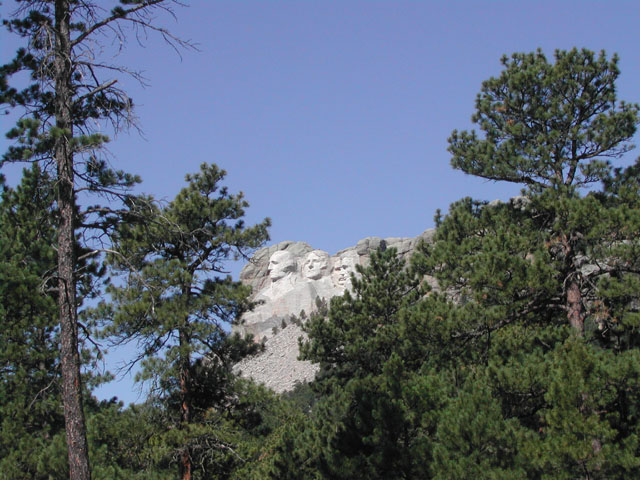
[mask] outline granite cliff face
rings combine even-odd
[[[308,243],[287,241],[259,250],[241,272],[239,280],[253,288],[253,300],[261,302],[253,311],[243,315],[242,325],[234,328],[236,332],[253,334],[257,341],[265,341],[265,352],[241,362],[234,367],[244,376],[251,377],[278,392],[291,390],[297,382],[312,381],[317,368],[310,363],[297,360],[298,354],[298,338],[304,334],[299,326],[291,322],[292,316],[307,316],[315,310],[317,298],[329,301],[333,296],[341,295],[351,287],[351,273],[356,274],[356,265],[367,266],[371,253],[382,245],[396,249],[400,255],[408,259],[420,241],[431,241],[435,230],[427,230],[416,238],[390,238],[368,237],[360,241],[354,246],[340,251],[333,256],[324,251],[313,249]]]

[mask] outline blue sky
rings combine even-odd
[[[497,184],[463,175],[449,166],[447,139],[453,129],[471,129],[470,118],[482,80],[499,74],[501,54],[532,51],[539,47],[550,57],[555,49],[586,48],[620,54],[619,98],[636,103],[640,100],[640,3],[633,1],[357,1],[224,1],[198,0],[176,10],[176,19],[161,17],[157,20],[179,36],[199,44],[199,51],[183,51],[180,56],[153,35],[141,47],[133,40],[115,61],[143,72],[150,82],[146,89],[125,78],[119,82],[133,96],[144,137],[134,132],[118,135],[109,146],[115,166],[140,174],[144,181],[141,190],[170,200],[184,184],[184,174],[196,171],[202,162],[214,162],[228,171],[227,184],[232,191],[243,191],[251,206],[246,220],[253,223],[267,216],[273,220],[272,243],[288,240],[303,240],[332,254],[368,236],[415,236],[433,225],[434,212],[465,196],[490,200],[517,195],[519,186]],[[100,397],[118,396],[127,402],[137,400],[127,379],[100,390]],[[2,32],[2,63],[10,57],[16,45]],[[0,130],[9,129],[8,119],[0,117]],[[4,2],[0,13],[9,13],[11,2]],[[634,151],[622,161],[629,162],[640,154]],[[8,170],[9,181],[17,181],[15,171]],[[239,264],[230,268],[237,275]]]

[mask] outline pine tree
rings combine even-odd
[[[475,132],[453,132],[449,140],[453,166],[467,173],[496,181],[512,182],[524,185],[529,195],[536,195],[536,203],[530,206],[530,211],[549,234],[547,251],[560,260],[563,288],[562,299],[569,323],[581,335],[585,319],[583,278],[578,271],[580,259],[588,253],[589,226],[596,220],[587,209],[598,209],[591,202],[578,199],[579,188],[607,180],[611,171],[610,158],[618,158],[632,147],[628,142],[635,132],[639,121],[637,105],[617,101],[615,83],[619,74],[617,55],[608,60],[603,51],[597,57],[592,51],[575,49],[570,51],[555,51],[555,63],[549,63],[543,53],[517,54],[501,59],[505,68],[500,77],[484,81],[476,102],[476,112],[471,119],[484,133],[484,138],[479,138]]]
[[[434,472],[437,479],[457,476],[456,465],[465,464],[465,471],[492,478],[631,478],[639,475],[636,406],[639,399],[638,285],[640,270],[635,253],[640,241],[638,167],[614,168],[610,161],[626,152],[638,121],[638,106],[616,101],[617,61],[585,50],[555,53],[555,63],[549,63],[541,52],[504,57],[502,74],[483,83],[473,119],[485,134],[454,132],[449,141],[453,167],[484,178],[523,184],[523,196],[502,204],[464,199],[452,205],[447,216],[439,219],[434,247],[424,246],[417,262],[438,279],[440,289],[459,303],[457,320],[443,323],[440,336],[447,339],[444,350],[461,351],[460,365],[450,372],[462,375],[461,388],[442,413],[436,436]],[[493,465],[469,453],[483,445],[507,460]]]
[[[311,386],[321,395],[314,408],[313,419],[306,433],[300,435],[289,445],[289,454],[300,457],[323,478],[427,478],[438,411],[442,408],[448,395],[447,383],[429,364],[429,357],[440,349],[439,342],[429,334],[444,316],[448,318],[453,306],[441,296],[432,295],[425,299],[418,271],[406,267],[393,248],[373,253],[368,268],[357,267],[360,278],[353,277],[353,291],[332,300],[327,317],[313,316],[304,327],[309,336],[309,341],[301,345],[302,358],[318,363],[321,369]],[[310,471],[309,478],[315,478]]]
[[[352,378],[380,374],[397,343],[400,325],[399,316],[404,307],[415,304],[424,292],[414,272],[403,270],[404,262],[398,257],[395,248],[372,253],[370,265],[365,269],[357,265],[358,277],[352,278],[353,290],[331,300],[327,321],[320,315],[316,315],[303,326],[310,340],[300,346],[303,358],[318,363],[321,368],[313,387],[329,394],[336,387],[342,386]]]
[[[35,165],[29,170],[25,170],[21,184],[15,189],[5,188],[0,204],[0,366],[0,417],[2,424],[0,439],[0,470],[6,478],[48,478],[40,465],[44,449],[52,437],[65,429],[61,406],[59,358],[57,348],[58,334],[54,293],[50,292],[51,280],[56,265],[55,238],[55,221],[53,215],[53,196],[49,185],[50,179]]]
[[[132,118],[132,102],[118,86],[114,73],[126,73],[125,69],[114,67],[108,60],[99,58],[96,49],[102,34],[114,35],[121,45],[126,42],[125,34],[127,25],[137,32],[149,29],[157,31],[167,40],[182,44],[165,30],[151,24],[155,10],[169,10],[174,3],[168,0],[123,0],[104,16],[104,11],[94,3],[75,0],[18,0],[19,6],[14,17],[2,21],[8,31],[24,39],[26,44],[17,51],[15,58],[0,68],[0,102],[21,111],[20,119],[7,136],[15,142],[3,156],[2,163],[20,161],[40,162],[54,177],[58,212],[57,237],[58,261],[57,278],[60,336],[60,358],[63,381],[63,397],[71,478],[85,480],[90,478],[85,423],[82,406],[77,308],[76,232],[83,227],[96,228],[104,233],[119,219],[118,210],[99,205],[79,211],[76,201],[78,192],[100,193],[126,200],[126,191],[138,181],[137,177],[113,170],[100,155],[100,148],[108,139],[101,128],[108,124],[116,129],[129,124]],[[21,72],[27,72],[31,83],[23,87],[13,85],[8,81]]]
[[[69,470],[64,451],[65,424],[62,405],[60,364],[58,343],[60,333],[56,309],[55,273],[57,256],[56,247],[56,211],[51,177],[34,164],[30,169],[24,171],[21,183],[14,189],[5,187],[0,203],[0,365],[0,415],[2,426],[0,440],[0,470],[7,479],[31,478],[35,479],[68,478]],[[99,273],[95,264],[80,261],[77,268],[83,270],[85,282],[77,285],[79,303],[92,292],[91,284]],[[82,359],[84,366],[95,360],[90,351],[83,350]],[[84,378],[94,382],[100,378],[85,372]],[[85,252],[76,244],[80,257]],[[85,391],[85,399],[92,403]]]
[[[107,320],[106,335],[118,338],[123,341],[136,340],[141,348],[140,358],[143,365],[141,380],[155,380],[178,415],[176,423],[185,434],[179,447],[181,477],[186,480],[191,477],[193,459],[196,453],[189,442],[189,427],[194,420],[203,416],[211,404],[222,403],[228,394],[225,388],[231,376],[231,366],[248,352],[256,349],[258,345],[237,336],[228,337],[226,330],[252,305],[248,300],[250,289],[224,275],[226,262],[240,256],[244,258],[268,239],[269,219],[250,227],[245,225],[243,219],[247,203],[241,194],[233,195],[221,184],[226,173],[213,164],[203,164],[198,173],[186,177],[188,184],[168,205],[159,207],[149,199],[137,205],[144,210],[145,223],[120,224],[115,245],[116,254],[111,257],[112,266],[126,275],[126,283],[122,286],[112,285],[109,290],[113,303],[102,305],[95,315]]]

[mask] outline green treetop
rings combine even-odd
[[[616,158],[630,150],[629,141],[635,132],[638,121],[638,105],[617,101],[615,83],[619,74],[617,55],[608,60],[603,51],[597,56],[589,50],[555,51],[555,63],[550,63],[541,51],[527,54],[519,53],[501,59],[504,69],[500,76],[484,82],[476,100],[476,113],[471,117],[485,135],[480,139],[475,132],[454,131],[449,140],[453,166],[469,174],[497,181],[505,181],[523,184],[536,191],[550,187],[581,186],[604,179],[608,174],[610,158]]]

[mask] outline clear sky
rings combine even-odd
[[[519,192],[519,186],[496,184],[463,175],[450,167],[446,141],[453,129],[470,129],[475,98],[484,79],[500,74],[500,56],[516,52],[529,52],[541,47],[550,59],[555,49],[585,48],[620,55],[619,99],[640,102],[640,1],[402,1],[301,0],[289,1],[195,0],[176,10],[176,19],[161,17],[157,20],[178,36],[198,43],[199,51],[181,51],[181,57],[153,35],[140,47],[133,39],[116,61],[143,72],[150,84],[144,89],[129,80],[120,80],[135,101],[143,137],[134,132],[117,136],[109,147],[116,166],[143,176],[142,190],[170,200],[184,184],[184,174],[196,171],[202,162],[214,162],[228,171],[227,184],[232,191],[243,191],[249,203],[248,223],[270,216],[272,244],[286,240],[303,241],[332,254],[368,236],[415,236],[433,225],[434,212],[465,196],[489,200],[507,198]],[[136,400],[128,379],[99,390],[99,396]],[[15,45],[2,33],[2,64],[12,55]],[[13,2],[4,2],[0,12],[6,16]],[[8,131],[9,123],[0,116],[0,130]],[[624,160],[627,164],[640,154],[637,150]],[[17,176],[8,171],[9,181],[15,183]],[[241,266],[231,267],[236,276]]]

